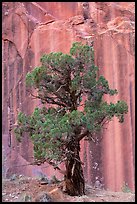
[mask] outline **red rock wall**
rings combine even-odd
[[[46,164],[40,167],[28,164],[33,161],[32,155],[32,144],[26,135],[21,144],[16,141],[13,132],[13,125],[16,121],[18,111],[24,111],[27,113],[31,113],[36,105],[40,105],[40,102],[31,98],[26,89],[24,81],[26,73],[39,64],[39,57],[46,52],[61,51],[67,53],[73,41],[89,42],[94,40],[95,58],[96,65],[100,67],[100,73],[104,75],[108,80],[112,88],[118,89],[119,93],[113,100],[123,99],[128,103],[129,111],[125,118],[125,123],[119,124],[115,118],[102,132],[98,137],[103,139],[96,144],[83,141],[81,143],[81,158],[85,164],[83,168],[86,180],[90,184],[95,184],[97,179],[106,188],[116,191],[120,191],[125,181],[131,189],[134,190],[134,169],[135,161],[134,157],[135,137],[135,106],[134,53],[134,39],[135,7],[134,2],[93,2],[85,3],[83,8],[82,2],[3,2],[2,9],[2,59],[3,63],[2,74],[2,105],[3,157],[3,176],[9,176],[13,173],[19,173],[31,176],[36,175],[38,171],[43,171],[49,176],[55,173],[51,166],[49,169]],[[112,100],[111,97],[107,97],[108,102]],[[59,173],[57,177],[62,177]]]

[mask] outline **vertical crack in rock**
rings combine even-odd
[[[133,115],[132,104],[133,104],[132,97],[132,84],[130,80],[129,87],[130,101],[130,114],[131,112],[130,116],[130,120],[131,124],[129,125],[131,125],[132,137],[132,146],[134,150],[133,153],[133,161],[135,167],[135,159],[134,152],[135,154],[134,143],[134,136],[133,131],[134,133],[133,126],[133,117],[132,119]]]
[[[11,134],[12,126],[12,121],[11,114],[12,112],[10,102],[10,98],[8,101],[8,127],[9,125],[8,132],[9,130],[8,136],[9,134],[8,139],[8,146],[11,147],[11,143],[12,133]]]
[[[4,72],[4,85],[5,101],[6,101],[5,105],[7,108],[7,120],[4,125],[4,127],[7,123],[7,127],[8,133],[7,131],[8,137],[7,136],[8,141],[8,146],[11,147],[12,147],[12,126],[14,122],[14,118],[13,101],[13,91],[18,84],[16,82],[20,77],[22,73],[23,69],[23,60],[18,51],[16,48],[15,44],[11,41],[7,39],[4,39],[5,47],[5,54],[9,56],[8,57],[3,59],[5,64]],[[3,117],[6,117],[6,111],[5,113],[6,108],[4,108],[3,113]],[[9,93],[7,96],[7,92]],[[7,83],[7,87],[6,85]],[[16,106],[15,104],[14,106]]]
[[[15,43],[7,38],[3,39],[4,41],[5,42],[9,42],[11,47],[11,44],[14,45],[14,46],[16,49],[18,55],[22,58],[19,52],[16,47]],[[15,58],[15,60],[16,60],[16,59]]]

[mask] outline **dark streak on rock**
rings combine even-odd
[[[133,123],[133,116],[132,103],[133,105],[132,96],[132,84],[130,80],[129,87],[130,101],[130,119],[131,127],[132,141],[132,148],[133,146],[134,151],[132,152],[135,152],[135,150],[134,147],[135,149],[134,144],[134,136]],[[134,164],[135,166],[135,158],[133,155]]]
[[[19,106],[19,86],[17,84],[16,89],[16,107],[18,110]]]
[[[4,42],[8,42],[7,41],[15,46],[17,52],[17,56],[18,55],[22,58],[19,52],[16,47],[16,44],[12,41],[6,38],[2,40],[4,40]]]
[[[11,92],[14,86],[14,75],[15,77],[14,72],[14,63],[11,63],[13,64],[9,65],[9,94]]]
[[[83,6],[82,4],[83,8],[83,14],[84,20],[90,19],[89,5],[89,3],[87,2],[83,2]]]
[[[49,21],[44,23],[40,23],[39,26],[43,25],[47,25],[51,23],[55,22],[55,20],[49,20]]]
[[[17,55],[16,61],[17,63],[17,78],[22,74],[23,70],[23,61],[21,57],[19,56],[21,55]]]

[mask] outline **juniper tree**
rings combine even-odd
[[[74,42],[72,46],[69,54],[64,54],[61,52],[53,52],[42,56],[40,60],[41,62],[41,66],[35,68],[30,72],[27,73],[26,78],[26,84],[29,88],[30,92],[33,96],[32,92],[35,88],[38,94],[34,97],[41,100],[43,107],[41,108],[36,107],[34,111],[31,115],[27,115],[21,112],[18,115],[18,125],[15,129],[16,136],[20,143],[24,132],[28,132],[34,145],[34,154],[35,160],[39,163],[47,162],[54,166],[55,169],[60,169],[58,164],[64,162],[66,170],[64,176],[64,180],[66,184],[66,192],[71,195],[84,195],[85,183],[82,166],[79,153],[80,153],[80,141],[84,138],[91,140],[99,133],[104,125],[110,121],[111,121],[114,116],[117,117],[120,123],[124,122],[124,116],[128,111],[128,107],[125,101],[118,101],[115,103],[105,101],[104,95],[108,94],[112,96],[118,93],[116,89],[111,89],[105,77],[99,74],[98,68],[94,62],[94,52],[93,47],[78,42]]]

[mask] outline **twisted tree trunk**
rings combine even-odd
[[[79,141],[73,140],[73,142],[69,143],[68,148],[68,152],[66,164],[66,172],[64,180],[65,182],[65,190],[69,195],[76,196],[85,194],[85,183],[82,166],[82,161],[81,163],[79,154],[80,150],[80,146]]]

